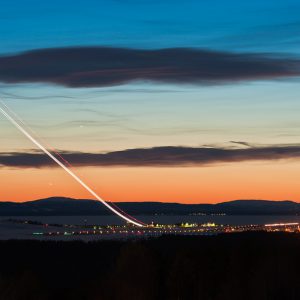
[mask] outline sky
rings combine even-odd
[[[238,199],[300,200],[297,178],[300,171],[299,77],[300,73],[300,2],[291,0],[255,1],[210,1],[144,0],[70,1],[2,0],[0,14],[0,97],[21,118],[44,145],[61,153],[73,165],[72,169],[105,199],[111,201],[156,201],[190,203],[213,203]],[[2,116],[0,117],[0,201],[26,201],[54,196],[89,198],[89,194],[53,163]]]

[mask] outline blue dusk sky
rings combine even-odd
[[[191,202],[215,202],[240,198],[294,199],[300,202],[300,195],[294,179],[300,167],[300,120],[299,82],[300,68],[300,2],[295,0],[279,1],[209,1],[145,0],[71,1],[1,0],[0,19],[0,96],[30,127],[40,139],[65,154],[84,176],[109,199],[119,201],[136,201],[149,200]],[[45,162],[35,150],[33,145],[1,116],[0,121],[0,179],[6,186],[0,199],[21,201],[55,195],[84,197],[84,191],[77,190],[51,163]],[[7,186],[22,183],[26,176],[26,192],[12,191]],[[114,191],[114,179],[122,192]],[[164,187],[161,182],[167,175],[168,179]],[[142,188],[135,190],[137,184]]]

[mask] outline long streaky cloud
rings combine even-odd
[[[147,148],[130,149],[105,153],[62,152],[63,157],[69,161],[73,166],[130,166],[134,167],[143,166],[167,166],[171,167],[176,166],[202,166],[220,163],[226,163],[259,160],[275,160],[300,159],[300,146],[280,146],[275,146],[248,148],[237,149],[227,148],[210,148],[200,147],[196,148],[190,147],[173,147],[175,146]],[[0,153],[0,165],[4,167],[34,168],[51,167],[55,167],[49,159],[44,154],[35,152],[22,153],[18,152],[13,152],[9,153]]]
[[[125,84],[134,81],[151,81],[164,83],[189,84],[221,84],[247,80],[276,79],[300,75],[300,60],[286,56],[275,56],[265,54],[235,53],[185,48],[175,48],[152,50],[99,47],[71,47],[64,48],[40,49],[13,55],[0,57],[0,81],[7,83],[49,83],[72,87],[104,87]]]

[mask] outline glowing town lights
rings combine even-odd
[[[300,224],[298,223],[275,223],[273,224],[267,224],[263,225],[266,227],[270,227],[285,226],[295,226]]]

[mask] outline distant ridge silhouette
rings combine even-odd
[[[197,214],[217,214],[240,215],[254,214],[255,215],[269,215],[284,214],[291,215],[300,214],[300,203],[289,201],[252,200],[251,200],[236,200],[214,204],[187,204],[177,203],[155,202],[120,202],[116,203],[120,208],[132,214],[150,214],[148,215],[157,214],[180,215]],[[62,197],[53,197],[21,203],[13,202],[0,202],[0,216],[12,216],[55,215],[110,215],[111,213],[96,200],[75,199]]]

